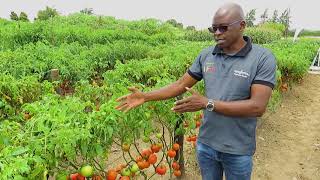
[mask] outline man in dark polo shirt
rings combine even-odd
[[[228,180],[246,180],[250,179],[252,168],[252,157],[255,151],[255,143],[256,125],[257,117],[261,116],[265,111],[276,80],[276,63],[275,58],[272,53],[268,50],[252,43],[249,37],[243,36],[243,32],[246,24],[244,20],[243,10],[239,5],[232,3],[224,5],[217,10],[213,19],[212,25],[209,29],[217,43],[216,46],[207,48],[201,52],[187,72],[177,81],[165,87],[158,90],[144,93],[134,88],[129,88],[133,93],[117,99],[120,103],[117,109],[127,111],[148,101],[162,100],[178,96],[186,91],[190,91],[192,96],[176,102],[172,110],[180,113],[204,110],[204,115],[203,122],[200,128],[197,144],[197,155],[203,180],[222,180],[223,172]],[[190,88],[203,78],[205,85],[205,96],[201,95]]]

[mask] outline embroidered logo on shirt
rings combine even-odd
[[[242,70],[238,71],[240,70],[234,70],[234,75],[237,76],[245,78],[247,78],[251,75],[250,74]]]
[[[214,63],[210,62],[211,63],[206,63],[204,67],[203,68],[203,72],[206,73],[211,73],[215,72],[215,70]]]

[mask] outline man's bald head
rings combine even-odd
[[[243,34],[246,24],[244,18],[244,14],[242,9],[240,5],[233,3],[227,3],[220,7],[215,14],[213,19],[212,26],[212,30],[213,34],[218,46],[226,51],[227,51],[228,47],[230,49],[234,48],[235,50],[237,45],[243,45],[244,41],[243,38]]]
[[[233,3],[227,3],[220,7],[215,14],[214,19],[222,19],[226,21],[244,20],[244,13],[240,5]]]

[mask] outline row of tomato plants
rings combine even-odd
[[[112,44],[104,45],[97,44],[91,47],[82,46],[78,43],[66,44],[62,44],[61,46],[57,47],[40,42],[26,45],[22,48],[19,48],[13,51],[4,51],[0,52],[0,71],[12,75],[16,78],[32,75],[38,75],[39,79],[48,71],[51,69],[59,69],[61,78],[76,81],[94,76],[98,73],[104,72],[107,70],[113,69],[117,60],[125,63],[133,59],[142,59],[152,55],[152,48],[156,48],[145,44],[145,42],[137,42],[117,41]]]
[[[96,44],[109,44],[119,40],[130,41],[143,41],[153,46],[178,40],[199,41],[209,41],[213,40],[212,35],[206,30],[187,30],[174,27],[168,23],[165,23],[155,19],[149,19],[137,21],[131,21],[117,20],[112,17],[99,17],[77,14],[73,15],[56,17],[47,21],[36,21],[35,23],[23,22],[12,22],[3,20],[1,21],[0,36],[3,40],[0,45],[0,49],[15,49],[30,43],[43,42],[47,42],[52,45],[57,46],[67,43],[77,42],[84,46],[92,46]],[[257,27],[255,28],[248,28],[245,33],[253,38],[253,42],[260,44],[269,43],[281,38],[281,33],[273,29],[261,27]]]
[[[121,40],[128,41],[144,41],[149,44],[156,45],[173,41],[179,38],[182,31],[167,23],[165,23],[155,19],[149,19],[137,21],[131,21],[117,20],[111,17],[100,17],[77,14],[72,16],[60,17],[56,17],[46,21],[24,22],[20,22],[1,20],[0,35],[1,39],[3,39],[0,44],[0,49],[15,49],[29,43],[35,43],[41,41],[47,42],[55,46],[67,43],[77,42],[85,46],[91,46],[95,44],[109,44],[115,41]]]
[[[3,178],[8,177],[23,177],[34,178],[39,176],[43,172],[49,172],[50,174],[66,172],[67,167],[73,167],[75,172],[84,164],[96,165],[96,169],[102,169],[105,155],[108,149],[115,139],[119,140],[118,144],[129,143],[141,137],[141,131],[143,130],[143,136],[152,136],[155,132],[159,133],[159,129],[153,127],[151,123],[146,123],[149,118],[154,116],[154,110],[139,109],[130,115],[125,116],[114,110],[115,103],[110,98],[120,96],[127,92],[126,87],[131,81],[123,76],[123,82],[110,84],[107,79],[104,86],[100,87],[88,84],[88,81],[80,82],[75,91],[74,97],[63,99],[59,96],[47,94],[43,96],[40,100],[30,104],[24,104],[20,115],[21,123],[7,121],[1,125],[9,125],[1,129],[7,130],[16,125],[19,127],[16,132],[9,132],[14,134],[18,134],[20,138],[12,137],[8,134],[2,134],[7,143],[2,152],[7,152],[3,158],[2,167],[5,168],[2,172]],[[165,126],[168,132],[174,132],[172,125],[177,124],[170,121],[179,119],[173,112],[171,116],[168,116],[168,108],[164,108],[162,103],[154,106],[157,110],[157,116],[161,115],[161,120]],[[20,158],[27,155],[31,156],[23,161],[23,166],[12,166],[13,164],[4,163],[11,158]],[[179,55],[174,56],[180,58],[176,61],[184,62],[185,52]],[[163,72],[155,71],[162,76],[152,77],[159,80],[166,77]],[[168,142],[163,149],[167,151],[171,145]],[[153,65],[143,68],[139,66],[140,71],[144,69],[153,68]],[[136,132],[133,134],[122,134],[122,132]],[[184,46],[180,45],[180,51],[186,51],[183,47]],[[53,91],[53,86],[48,88],[50,93]],[[175,53],[173,51],[168,53],[173,56]],[[189,46],[190,50],[196,45]],[[163,169],[163,164],[154,167],[161,166]],[[159,63],[164,63],[164,61],[159,61]],[[103,162],[101,164],[97,163],[99,161]],[[166,62],[170,61],[166,58]]]

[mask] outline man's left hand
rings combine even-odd
[[[174,110],[172,111],[180,113],[187,112],[193,112],[198,111],[205,108],[208,102],[208,99],[200,94],[194,90],[187,87],[186,86],[186,90],[190,92],[192,94],[191,96],[178,101],[176,101],[175,106],[170,110]]]

